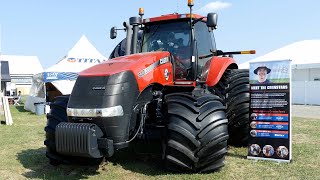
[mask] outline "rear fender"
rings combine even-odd
[[[227,69],[238,69],[238,67],[234,59],[230,57],[214,57],[207,63],[210,63],[209,69],[206,80],[206,84],[209,86],[213,86],[217,84],[226,70]]]

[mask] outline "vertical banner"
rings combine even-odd
[[[250,83],[250,108],[249,112],[250,124],[250,130],[248,150],[248,159],[258,159],[279,161],[290,162],[292,154],[291,135],[291,66],[291,60],[284,60],[282,61],[274,61],[250,63],[250,73],[249,77]]]

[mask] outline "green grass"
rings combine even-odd
[[[287,78],[281,78],[279,79],[268,79],[273,83],[289,83],[289,80],[291,79]],[[257,81],[258,80],[250,80],[250,84],[255,84]]]
[[[225,162],[227,165],[217,172],[206,174],[174,174],[166,172],[162,168],[160,158],[146,152],[147,147],[146,145],[141,148],[136,148],[134,153],[132,149],[118,153],[105,164],[97,166],[61,165],[56,167],[50,166],[45,155],[45,148],[43,141],[45,136],[44,127],[46,123],[46,119],[45,115],[37,116],[31,113],[24,111],[22,106],[11,106],[11,110],[14,124],[11,126],[0,125],[0,179],[238,179],[319,179],[320,171],[320,119],[313,119],[293,118],[293,162],[288,164],[265,161],[246,160],[247,151],[246,148],[240,148],[230,147]]]

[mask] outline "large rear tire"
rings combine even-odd
[[[248,142],[249,132],[249,103],[250,99],[249,88],[249,71],[246,69],[230,69],[225,72],[223,76],[219,82],[214,88],[216,94],[223,98],[227,108],[227,117],[229,121],[228,126],[229,134],[230,138],[229,139],[228,144],[235,146],[247,146]]]
[[[224,158],[227,151],[227,142],[228,136],[227,125],[228,121],[225,116],[225,108],[220,97],[210,94],[203,94],[197,97],[186,93],[174,93],[166,96],[165,101],[167,109],[167,118],[168,122],[167,131],[167,138],[163,154],[166,168],[172,171],[179,172],[207,172],[216,170],[224,166]]]

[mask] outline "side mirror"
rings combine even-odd
[[[207,27],[215,29],[217,28],[217,21],[218,15],[215,13],[208,13],[207,18]]]
[[[110,37],[111,39],[115,39],[117,36],[117,31],[116,27],[112,27],[110,31]]]

